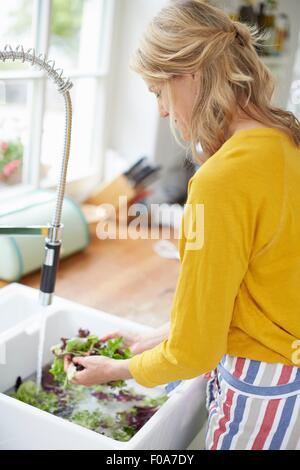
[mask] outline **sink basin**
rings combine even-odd
[[[83,306],[61,298],[56,297],[54,303],[40,312],[37,302],[38,291],[15,283],[0,290],[0,357],[0,449],[28,450],[49,449],[95,449],[115,450],[130,449],[165,450],[186,449],[202,427],[206,419],[205,402],[205,380],[202,376],[182,382],[169,393],[170,397],[150,420],[127,442],[121,442],[101,435],[21,402],[4,394],[4,392],[13,386],[17,377],[27,378],[36,371],[40,315],[46,315],[46,336],[44,348],[44,365],[53,359],[49,348],[58,342],[61,336],[74,336],[80,327],[88,328],[92,332],[101,336],[113,330],[120,329],[142,332],[150,328],[107,313]]]

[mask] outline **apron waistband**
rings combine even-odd
[[[223,379],[231,386],[237,390],[243,393],[267,398],[272,397],[281,397],[284,395],[292,395],[300,393],[300,380],[295,381],[287,384],[271,386],[258,386],[250,384],[240,380],[235,377],[226,369],[225,369],[220,362],[217,369]]]

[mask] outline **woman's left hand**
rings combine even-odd
[[[73,359],[69,356],[65,356],[65,372],[72,363],[81,365],[84,369],[77,372],[71,381],[71,383],[81,385],[88,386],[104,384],[112,381],[128,379],[132,377],[129,371],[128,364],[129,360],[117,360],[102,356],[75,357]]]

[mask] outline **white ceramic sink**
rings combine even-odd
[[[18,284],[13,284],[0,290],[0,449],[124,449],[162,449],[166,450],[186,449],[203,426],[206,418],[205,403],[205,379],[201,377],[183,382],[170,393],[170,398],[130,441],[123,443],[104,436],[18,401],[2,393],[13,386],[17,376],[28,377],[36,371],[39,330],[39,320],[38,291]],[[73,336],[82,326],[99,335],[118,329],[140,331],[148,329],[148,327],[56,297],[52,306],[45,309],[42,314],[47,315],[46,338],[44,352],[44,365],[51,361],[50,346],[57,343],[61,336]]]

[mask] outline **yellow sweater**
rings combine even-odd
[[[187,249],[187,241],[191,247],[190,234],[184,234],[187,216],[183,218],[182,232],[179,244],[181,267],[171,313],[171,328],[169,338],[154,348],[130,359],[129,364],[130,372],[138,383],[150,387],[176,380],[192,378],[215,368],[224,354],[268,362],[292,364],[293,342],[300,338],[300,149],[281,131],[269,127],[238,131],[194,174],[189,183],[186,209],[192,207],[192,228],[204,233],[204,240],[197,250]],[[200,208],[196,219],[196,207],[204,206],[204,218]]]

